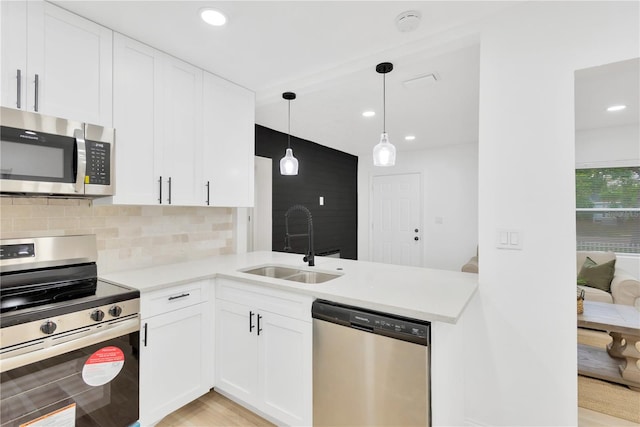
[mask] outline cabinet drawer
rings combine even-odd
[[[209,287],[213,284],[210,280],[202,280],[155,291],[141,295],[141,319],[147,318],[197,304],[208,300]]]
[[[284,316],[301,320],[311,322],[311,305],[313,301],[312,297],[301,295],[291,292],[277,290],[269,288],[220,278],[216,279],[216,298],[241,304],[278,314]]]

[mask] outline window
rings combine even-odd
[[[576,169],[576,218],[577,250],[598,250],[640,254],[640,167],[618,167],[610,168]]]

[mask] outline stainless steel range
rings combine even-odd
[[[126,427],[136,423],[139,415],[138,379],[139,375],[139,291],[97,280],[97,255],[95,235],[79,235],[5,240],[0,241],[0,425],[9,427],[50,425],[61,426],[103,426]]]

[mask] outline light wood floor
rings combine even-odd
[[[273,427],[274,425],[212,390],[211,392],[171,414],[159,423],[156,427],[212,427],[216,426],[233,427]],[[640,424],[635,423],[583,408],[578,408],[578,427],[640,427]]]
[[[156,427],[211,427],[215,426],[226,427],[274,427],[274,425],[225,397],[214,391],[210,392],[198,399],[186,405],[163,419]]]

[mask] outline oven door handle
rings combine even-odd
[[[75,186],[75,192],[78,193],[84,194],[84,188],[87,162],[86,157],[86,148],[85,135],[83,129],[77,129],[73,131],[76,142],[77,152],[77,168]]]
[[[0,373],[47,359],[55,356],[86,347],[131,333],[138,332],[140,329],[139,317],[138,316],[119,322],[100,331],[105,325],[100,326],[99,332],[84,336],[80,338],[64,342],[11,357],[0,359]],[[53,336],[48,339],[53,339]]]

